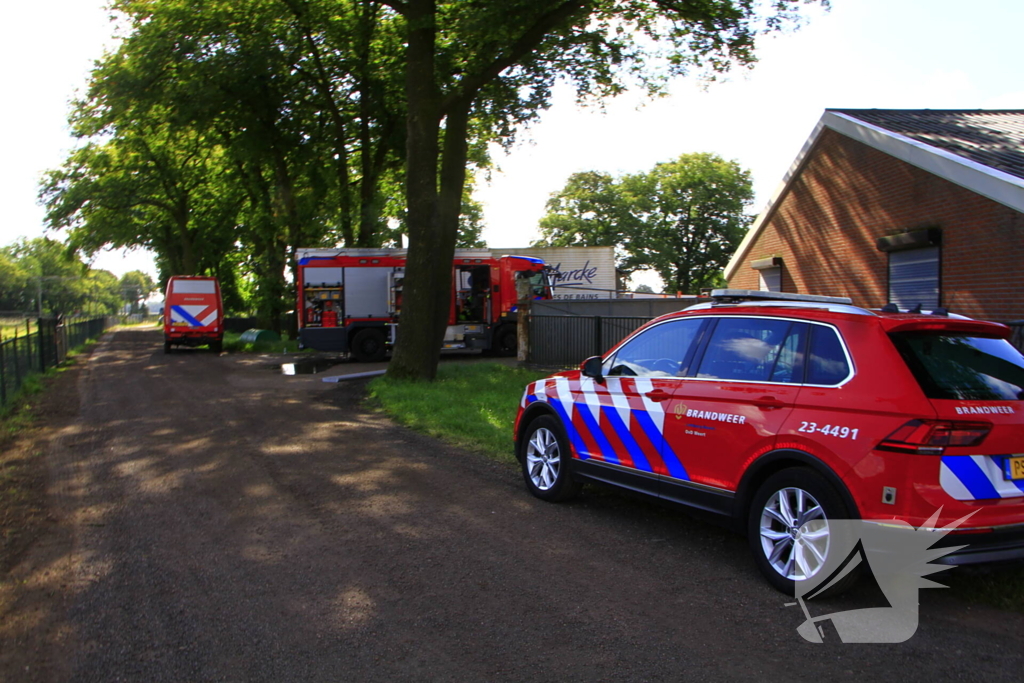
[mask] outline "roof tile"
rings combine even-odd
[[[928,110],[832,109],[827,111],[846,115],[861,121],[943,150],[1024,180],[1024,110]]]

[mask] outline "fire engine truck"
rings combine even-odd
[[[382,361],[395,342],[401,310],[407,251],[403,249],[299,249],[297,256],[297,287],[300,348],[349,353],[360,362]],[[515,354],[517,343],[517,279],[528,279],[534,298],[551,299],[551,293],[547,270],[541,259],[513,255],[494,257],[488,249],[462,249],[455,252],[452,269],[453,287],[448,324],[443,349],[477,349],[508,355]]]

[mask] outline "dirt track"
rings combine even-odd
[[[47,455],[52,528],[10,574],[4,591],[17,591],[0,653],[0,680],[149,681],[261,680],[644,681],[713,680],[1019,680],[1024,660],[1024,618],[962,604],[931,590],[923,592],[920,630],[904,645],[807,644],[795,633],[803,615],[757,577],[743,539],[705,523],[616,495],[591,492],[577,503],[551,506],[528,497],[516,471],[411,433],[360,407],[362,383],[326,384],[313,377],[283,377],[265,366],[268,359],[185,351],[165,356],[156,332],[120,332],[104,339],[78,377],[79,408],[53,424]]]

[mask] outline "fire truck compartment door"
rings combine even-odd
[[[345,304],[344,316],[354,318],[389,318],[388,302],[389,296],[389,277],[392,271],[391,267],[359,267],[359,268],[344,268],[344,300]]]
[[[342,269],[339,267],[307,267],[303,268],[304,278],[304,286],[309,287],[332,286],[342,283]]]

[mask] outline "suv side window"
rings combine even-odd
[[[840,383],[849,376],[850,372],[849,362],[836,332],[833,328],[820,325],[812,325],[810,356],[808,367],[807,383],[819,385],[834,385]]]
[[[698,370],[697,377],[701,378],[735,380],[751,382],[772,381],[772,374],[793,322],[787,320],[756,318],[721,318],[717,323]],[[790,376],[785,379],[781,372],[774,381],[800,381]],[[790,354],[794,359],[800,350],[795,340]]]
[[[686,371],[686,367],[700,333],[707,321],[701,317],[669,321],[650,328],[637,335],[618,350],[613,357],[605,360],[603,374],[610,376],[667,377],[681,376]]]

